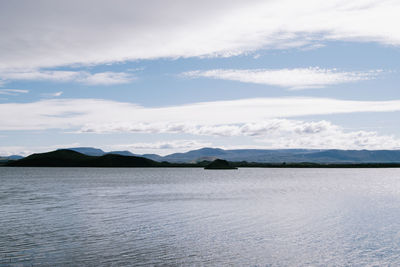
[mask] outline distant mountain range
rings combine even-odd
[[[21,167],[165,167],[199,167],[207,169],[235,169],[245,167],[286,168],[377,168],[400,167],[400,163],[322,163],[296,162],[288,163],[284,162],[280,163],[261,163],[241,161],[229,161],[218,159],[211,161],[203,161],[195,163],[182,163],[158,162],[142,157],[121,155],[110,153],[98,156],[90,156],[72,150],[64,149],[43,153],[33,154],[27,157],[17,160],[13,160],[1,163],[0,166]]]
[[[88,155],[98,156],[108,154],[115,154],[129,156],[137,156],[146,158],[160,162],[165,161],[173,163],[194,163],[202,161],[212,161],[218,158],[230,161],[265,162],[266,163],[292,162],[336,163],[377,163],[400,162],[400,150],[332,150],[300,149],[276,149],[272,150],[256,149],[245,149],[225,150],[217,148],[204,148],[183,153],[175,153],[164,156],[153,154],[135,154],[128,151],[117,151],[105,152],[100,149],[84,147],[68,149]]]
[[[231,161],[264,162],[272,163],[281,162],[304,162],[327,163],[359,163],[366,162],[373,163],[396,162],[400,162],[400,150],[320,150],[298,149],[284,149],[272,150],[250,149],[228,150],[209,148],[202,148],[204,149],[195,150],[184,153],[176,153],[163,157],[162,160],[173,162],[193,162],[206,157],[213,157]]]
[[[279,163],[283,162],[292,163],[304,162],[317,163],[400,163],[400,150],[332,150],[300,149],[276,149],[272,150],[256,149],[245,149],[225,150],[217,148],[204,148],[183,153],[175,153],[164,156],[153,154],[135,154],[129,151],[117,151],[105,152],[100,149],[89,147],[76,147],[67,149],[90,156],[116,155],[141,157],[155,161],[161,162],[165,161],[173,163],[194,163],[204,161],[212,161],[218,158],[233,162],[245,161],[249,162],[268,163]],[[4,160],[9,160],[10,158],[4,158]]]
[[[7,162],[11,160],[18,160],[23,158],[22,156],[16,155],[10,155],[12,156],[8,156],[2,157],[0,155],[0,164]]]

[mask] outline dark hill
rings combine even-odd
[[[99,157],[95,160],[94,160],[92,165],[90,166],[97,167],[155,167],[160,166],[160,163],[156,162],[152,160],[141,157],[131,156],[126,156],[115,154],[106,154],[106,155]]]
[[[154,167],[159,166],[159,163],[146,158],[130,156],[125,156],[112,154],[108,154],[101,156],[90,156],[79,153],[75,151],[63,149],[46,153],[34,154],[19,160],[10,162],[6,165],[11,166],[34,167]]]
[[[57,167],[61,166],[65,167],[76,166],[83,166],[84,163],[90,161],[92,157],[70,150],[60,149],[62,150],[58,150],[50,152],[33,154],[29,156],[19,160],[15,161],[9,163],[8,166],[28,166],[49,167]]]

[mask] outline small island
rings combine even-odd
[[[237,169],[237,167],[235,167],[231,166],[229,162],[225,160],[219,159],[217,159],[215,160],[203,168],[206,169],[214,169],[218,170],[223,169]]]

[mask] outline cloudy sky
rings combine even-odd
[[[0,6],[0,155],[26,154],[73,146],[92,146],[108,150],[129,150],[136,153],[154,153],[165,154],[205,147],[238,148],[328,148],[351,149],[400,149],[400,29],[400,1],[396,0],[303,0],[250,0],[246,1],[224,0],[189,1],[185,0],[124,0],[102,1],[2,0]]]

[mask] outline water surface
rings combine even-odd
[[[249,169],[208,171],[197,168],[176,168],[164,169],[154,168],[5,168],[0,168],[0,266],[97,266],[158,265],[279,266],[400,265],[400,169]]]

